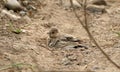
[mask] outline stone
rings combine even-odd
[[[30,3],[26,0],[24,1],[22,1],[23,6],[26,6]]]
[[[70,0],[61,0],[60,4],[61,3],[63,4],[61,5],[65,8],[63,9],[70,9],[71,7],[71,5]],[[77,0],[72,0],[73,2],[73,6],[76,8],[80,8],[81,6]]]
[[[21,16],[25,16],[27,13],[24,11],[20,11],[19,13]]]
[[[87,8],[88,11],[92,13],[101,13],[102,14],[107,12],[104,6],[100,6],[92,5],[88,5]]]
[[[97,5],[102,5],[107,6],[107,4],[105,0],[93,0],[92,3],[92,4]]]
[[[24,10],[24,7],[16,0],[5,0],[5,4],[4,4],[7,9],[10,10],[19,11]]]
[[[26,10],[32,10],[36,11],[38,9],[32,5],[28,5],[26,8],[28,9]]]
[[[67,58],[63,58],[62,60],[62,64],[67,65],[71,65],[72,64],[70,60]]]
[[[6,10],[2,10],[1,14],[6,15],[15,20],[17,20],[21,18],[21,17],[14,14]]]

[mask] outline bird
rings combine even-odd
[[[74,49],[84,47],[86,47],[80,44],[81,40],[78,39],[70,35],[65,34],[61,34],[57,28],[51,28],[47,34],[48,34],[47,44],[49,48],[50,47],[53,48],[51,47],[58,48],[66,48],[70,47],[71,48],[76,48]]]
[[[49,32],[48,33],[49,37],[52,38],[57,38],[59,33],[59,30],[56,28],[51,28]]]
[[[19,11],[24,10],[24,7],[16,0],[4,0],[4,4],[5,8],[7,8],[9,10]]]
[[[54,47],[57,43],[58,41],[59,43],[59,34],[58,36],[59,32],[57,28],[51,28],[49,32],[47,33],[49,37],[48,37],[47,41],[47,45],[50,47]]]

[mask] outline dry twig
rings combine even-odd
[[[76,17],[80,23],[86,31],[87,32],[89,37],[96,46],[103,54],[109,61],[119,69],[120,69],[120,66],[115,63],[103,50],[96,41],[95,39],[90,32],[89,29],[87,21],[87,12],[86,8],[87,4],[87,0],[85,0],[83,7],[84,7],[84,16],[85,22],[82,21],[77,14],[77,13],[73,5],[73,4],[72,0],[70,0],[71,6]]]

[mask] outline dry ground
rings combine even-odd
[[[74,15],[73,12],[65,10],[57,4],[57,0],[45,0],[44,2],[45,6],[41,7],[42,8],[38,7],[38,11],[31,16],[31,20],[27,19],[21,19],[16,21],[12,20],[6,16],[4,16],[0,15],[0,72],[32,72],[51,71],[85,71],[106,72],[120,72],[120,70],[118,69],[108,61],[96,46],[93,45],[89,39],[87,34],[78,21]],[[89,24],[91,32],[104,51],[108,54],[111,59],[119,65],[120,65],[120,41],[118,35],[114,32],[119,32],[120,30],[120,2],[111,2],[109,7],[107,7],[107,13],[103,14],[95,14],[91,13],[90,15],[90,19]],[[60,33],[65,33],[70,34],[80,39],[84,42],[83,44],[89,48],[87,49],[83,49],[82,51],[79,47],[79,49],[73,49],[69,50],[63,49],[54,49],[54,51],[53,52],[49,51],[47,47],[45,47],[46,41],[47,33],[51,27],[56,27],[62,32]],[[25,30],[25,32],[20,34],[15,34],[10,31],[9,23],[11,23],[15,26],[21,28]],[[65,63],[66,55],[70,56],[72,60],[68,65],[63,64]],[[82,14],[78,9],[78,13],[81,17],[83,15]],[[19,63],[23,63],[24,64],[19,64]],[[2,10],[2,5],[1,8]],[[11,65],[12,67],[9,66]]]

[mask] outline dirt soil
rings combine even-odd
[[[58,5],[57,0],[45,0],[43,5],[37,7],[37,12],[33,12],[33,14],[29,16],[31,18],[25,17],[21,19],[17,20],[13,20],[11,19],[7,16],[0,14],[0,72],[33,72],[52,71],[50,72],[57,71],[64,71],[62,72],[69,71],[83,71],[87,72],[91,71],[98,72],[120,72],[120,70],[110,63],[97,47],[91,42],[86,32],[78,21],[73,12],[68,10],[64,10],[64,8],[63,7]],[[112,60],[120,66],[120,38],[116,33],[116,32],[120,32],[120,2],[116,0],[112,1],[108,0],[109,4],[110,5],[106,8],[107,12],[108,13],[100,14],[96,14],[90,13],[89,24],[90,30],[93,35],[98,43],[102,48],[109,56]],[[62,49],[64,48],[51,49],[54,51],[49,51],[47,45],[46,47],[47,33],[51,27],[55,27],[59,29],[61,33],[68,34],[78,38],[83,41],[82,45],[84,45],[89,48],[87,49],[82,48],[74,49]],[[24,30],[24,32],[17,34],[12,33],[9,24],[11,23],[18,28],[20,28]],[[78,14],[82,17],[83,13],[79,10],[77,10]],[[66,60],[66,56],[70,57],[71,60]],[[0,10],[4,9],[2,5]],[[36,4],[38,3],[37,0],[33,2],[37,3]]]

